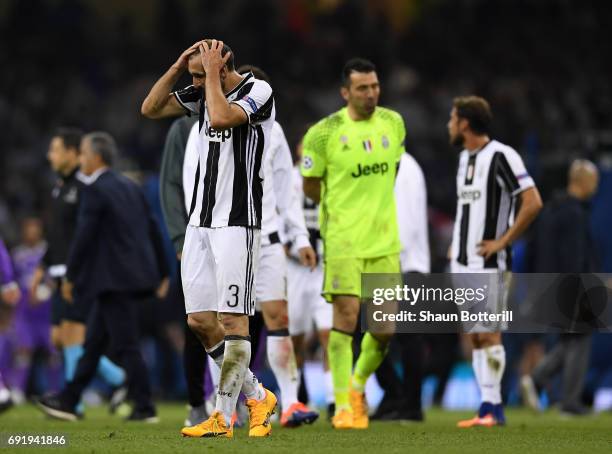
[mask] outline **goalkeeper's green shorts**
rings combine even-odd
[[[401,284],[400,265],[400,260],[398,253],[374,258],[326,258],[324,261],[324,273],[323,296],[328,302],[332,302],[333,295],[350,295],[362,298],[362,286],[361,277],[362,273],[394,274],[398,276],[398,280],[397,284]]]

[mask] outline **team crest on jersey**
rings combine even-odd
[[[382,145],[384,149],[387,149],[389,147],[390,143],[388,137],[385,135],[383,135],[382,138]]]
[[[74,186],[65,194],[63,198],[66,203],[68,203],[73,204],[77,202],[78,196],[77,190]]]
[[[302,167],[306,170],[308,170],[312,168],[313,166],[313,161],[311,157],[309,156],[305,156],[303,160]]]
[[[373,142],[369,139],[362,141],[362,143],[364,148],[367,153],[371,153],[373,148],[372,143]]]
[[[349,149],[348,142],[348,138],[346,135],[342,135],[340,138],[340,142],[343,144],[342,151],[346,151]]]

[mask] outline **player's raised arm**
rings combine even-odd
[[[231,51],[222,52],[224,47],[223,42],[213,39],[210,43],[206,41],[202,42],[199,47],[202,63],[206,77],[205,88],[206,94],[207,110],[212,128],[220,130],[232,128],[248,122],[249,118],[245,110],[235,103],[229,103],[223,91],[221,80],[221,73],[229,71],[226,65],[231,56]]]
[[[177,60],[154,85],[145,99],[141,107],[141,114],[150,119],[155,119],[178,116],[185,114],[185,109],[171,92],[172,89],[180,77],[187,68],[190,56],[197,51],[200,42],[197,42],[184,51]]]

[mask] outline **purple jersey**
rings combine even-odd
[[[16,279],[20,287],[22,293],[22,297],[18,305],[17,311],[26,314],[30,318],[34,317],[36,318],[47,319],[49,312],[49,299],[36,305],[31,305],[29,302],[30,297],[29,290],[34,273],[46,251],[47,247],[46,242],[42,242],[32,247],[21,245],[13,249],[12,253]]]
[[[23,292],[28,290],[35,271],[42,259],[46,251],[47,247],[46,242],[41,242],[32,247],[21,245],[13,249],[12,254],[16,278],[19,285]]]
[[[14,274],[10,256],[2,239],[0,239],[0,287],[8,284],[14,281]]]
[[[31,349],[42,347],[49,350],[51,347],[49,339],[50,323],[50,311],[51,307],[50,298],[35,305],[30,304],[30,294],[29,290],[34,273],[46,251],[47,245],[44,241],[32,247],[21,245],[12,250],[12,254],[16,279],[23,295],[17,306],[13,326],[15,346]]]

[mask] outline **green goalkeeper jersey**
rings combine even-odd
[[[394,187],[397,165],[404,150],[405,128],[400,114],[387,108],[377,107],[374,113],[368,120],[354,121],[349,117],[346,107],[318,122],[308,130],[303,141],[303,156],[301,172],[304,177],[317,177],[322,179],[320,211],[320,229],[324,244],[325,258],[370,258],[399,253],[400,247],[394,191]]]

